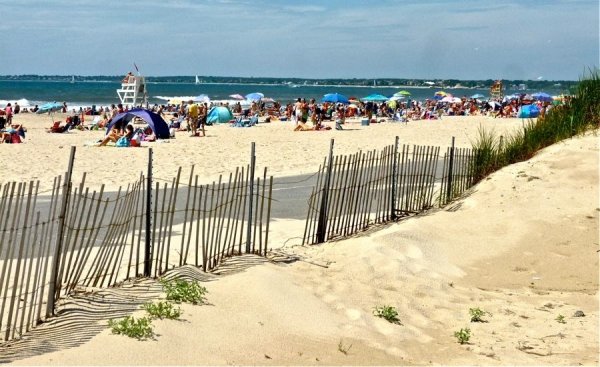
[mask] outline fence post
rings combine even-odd
[[[72,174],[76,148],[75,146],[71,146],[68,168],[63,185],[62,194],[63,196],[60,210],[56,244],[53,256],[50,278],[47,303],[46,317],[49,317],[54,314],[54,308],[60,292],[60,281],[58,271],[60,265],[60,261],[63,242],[65,222],[71,185]]]
[[[248,197],[249,201],[248,210],[248,224],[247,228],[246,249],[246,253],[251,253],[251,245],[252,223],[253,196],[254,185],[255,163],[256,158],[255,153],[255,142],[251,142],[251,147],[250,168],[249,175],[249,190]]]
[[[330,186],[333,161],[333,155],[334,139],[331,139],[329,152],[327,172],[324,184],[323,190],[323,194],[320,209],[318,221],[317,232],[317,243],[321,243],[325,242],[326,231],[328,218],[327,208],[328,202],[329,186]]]
[[[399,143],[399,138],[397,135],[395,138],[395,143],[393,153],[392,181],[391,196],[391,220],[396,220],[396,207],[397,185],[398,159],[397,159]]]
[[[453,169],[454,153],[455,149],[455,138],[453,135],[452,139],[452,143],[450,151],[449,164],[448,172],[447,193],[447,198],[446,202],[450,201],[452,197],[452,191]]]
[[[149,277],[151,276],[152,262],[151,254],[152,244],[153,238],[151,234],[151,224],[152,220],[151,216],[152,210],[152,170],[153,166],[152,161],[153,152],[152,148],[149,148],[149,152],[147,174],[146,204],[146,209],[145,218],[146,222],[145,235],[145,242],[144,265],[144,276]]]

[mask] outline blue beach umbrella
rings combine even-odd
[[[388,100],[388,97],[384,96],[380,94],[372,94],[368,96],[361,99],[364,101],[377,102],[383,102]]]
[[[264,98],[264,94],[256,92],[255,93],[251,93],[245,96],[246,99],[252,101],[257,101],[263,98]]]
[[[550,95],[546,93],[543,92],[540,92],[532,94],[532,97],[540,101],[545,102],[551,102],[553,101],[553,97]]]
[[[207,123],[211,124],[218,123],[224,123],[228,122],[234,118],[231,112],[228,108],[220,106],[212,108],[209,112],[207,116]]]
[[[43,105],[39,107],[38,111],[36,111],[37,114],[48,113],[52,115],[50,117],[52,121],[54,121],[53,115],[52,114],[57,111],[60,111],[63,107],[64,106],[60,103],[56,102],[51,102]]]
[[[328,93],[330,94],[325,94],[321,100],[321,102],[338,103],[348,104],[349,102],[348,98],[345,96],[341,94],[337,93]]]
[[[49,112],[53,112],[61,110],[63,106],[61,103],[55,102],[52,102],[41,105],[36,113],[40,114]]]

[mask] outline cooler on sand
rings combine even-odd
[[[362,119],[361,121],[361,125],[364,126],[369,126],[370,124],[370,123],[369,119]]]

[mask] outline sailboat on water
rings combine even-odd
[[[72,79],[71,79],[70,83],[73,83],[71,84],[75,83],[75,79],[74,75],[72,75]]]
[[[200,84],[200,81],[197,75],[195,77],[195,84]]]

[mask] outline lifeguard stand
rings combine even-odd
[[[146,86],[145,77],[141,76],[135,76],[130,73],[122,80],[121,88],[116,90],[122,105],[125,106],[133,107],[141,105],[145,105],[147,102],[147,91]]]
[[[501,80],[496,80],[490,89],[490,96],[492,99],[496,99],[501,100],[504,96],[503,89],[503,85]]]

